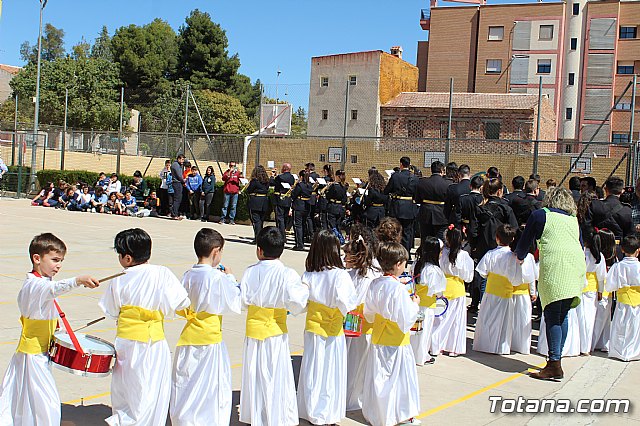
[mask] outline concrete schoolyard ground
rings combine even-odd
[[[471,351],[473,327],[472,320],[467,330],[467,355],[455,358],[439,355],[436,364],[417,368],[420,386],[421,412],[419,416],[425,424],[572,425],[602,424],[607,425],[640,425],[640,362],[626,363],[606,358],[606,354],[595,353],[590,357],[564,358],[565,379],[561,383],[541,382],[525,376],[528,369],[544,365],[544,358],[537,355],[494,356]],[[203,226],[210,226],[221,232],[227,240],[222,263],[231,269],[239,280],[246,267],[256,262],[255,247],[247,243],[253,238],[250,226],[207,224],[187,220],[177,221],[149,218],[136,218],[64,211],[30,206],[28,201],[2,198],[0,202],[0,265],[0,375],[4,373],[17,344],[20,333],[19,313],[16,298],[30,264],[27,252],[30,239],[40,232],[52,232],[64,240],[69,249],[58,279],[89,273],[101,278],[122,270],[112,247],[115,234],[124,228],[141,227],[152,236],[153,246],[151,262],[167,266],[179,277],[194,263],[193,236]],[[74,376],[54,368],[53,372],[61,396],[63,425],[101,425],[110,414],[110,377],[94,379]],[[601,399],[628,398],[631,405],[628,413],[580,414],[576,413],[554,414],[520,414],[490,413],[493,396],[509,399],[569,399],[574,405],[581,399]],[[80,288],[60,298],[60,303],[75,329],[103,315],[97,303],[104,291],[103,287],[93,290]],[[224,317],[223,336],[231,359],[234,389],[234,405],[239,399],[245,314]],[[293,362],[297,373],[303,349],[304,316],[290,317],[288,321]],[[115,338],[115,323],[111,320],[105,320],[83,331],[113,342]],[[167,339],[173,351],[183,325],[180,319],[168,320],[165,326]],[[302,274],[306,253],[287,250],[281,259]],[[360,412],[353,412],[340,424],[347,425],[367,424]],[[240,424],[234,409],[231,424]]]

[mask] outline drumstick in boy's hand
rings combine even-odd
[[[120,273],[115,274],[98,280],[100,283],[116,278],[125,274],[124,272],[120,272]]]
[[[88,288],[93,288],[98,287],[100,283],[99,280],[91,276],[87,275],[82,275],[84,276],[80,276],[76,277],[76,282],[79,284],[84,286]]]

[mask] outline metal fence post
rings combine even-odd
[[[447,134],[447,139],[445,145],[445,164],[448,164],[450,160],[450,146],[452,127],[452,120],[453,104],[452,100],[454,87],[454,79],[452,76],[450,79],[449,103],[448,129]]]
[[[631,111],[630,122],[629,137],[630,153],[630,163],[628,169],[628,174],[630,174],[630,179],[628,179],[627,186],[634,186],[637,179],[638,155],[638,151],[637,140],[635,143],[633,140],[635,120],[636,97],[637,91],[636,92],[637,80],[637,73],[633,77],[633,82],[631,104]]]
[[[67,123],[68,115],[68,88],[65,88],[65,102],[64,123],[62,141],[61,153],[60,162],[60,170],[64,170],[65,155],[66,143]]]
[[[18,95],[16,92],[15,98],[15,102],[14,123],[14,134],[12,140],[11,162],[11,165],[14,166],[15,164],[15,150],[17,142],[17,137],[18,115]]]
[[[124,97],[124,87],[122,87],[121,90],[120,113],[120,117],[118,137],[118,145],[116,164],[116,173],[120,175],[121,157],[122,133],[123,119]]]
[[[349,90],[350,82],[348,78],[346,84],[345,105],[345,109],[343,131],[342,145],[341,160],[341,170],[345,170],[346,163],[347,143],[346,145],[347,129],[348,112],[349,100]]]
[[[533,167],[532,174],[538,174],[538,164],[540,135],[541,117],[542,88],[542,75],[539,78],[539,87],[538,100],[537,113],[536,134],[536,138],[534,144],[534,150]]]

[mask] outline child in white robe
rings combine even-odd
[[[61,416],[60,400],[49,362],[48,350],[58,322],[59,315],[54,302],[57,297],[68,292],[81,285],[92,289],[100,284],[92,276],[80,276],[59,281],[51,280],[59,271],[67,249],[63,241],[48,232],[34,237],[29,245],[29,253],[33,271],[28,274],[18,295],[18,306],[21,316],[22,330],[17,349],[11,359],[0,388],[0,425],[19,425],[60,424]]]
[[[417,251],[417,260],[412,266],[412,274],[415,284],[415,292],[420,298],[419,311],[424,315],[422,331],[416,332],[411,332],[410,340],[417,366],[435,363],[435,357],[430,356],[433,326],[435,315],[436,296],[441,296],[446,289],[447,281],[445,276],[439,266],[439,261],[441,250],[441,242],[437,237],[426,236]]]
[[[309,295],[309,288],[302,284],[299,276],[293,269],[286,267],[279,259],[285,247],[285,237],[276,227],[270,226],[262,229],[256,238],[256,254],[259,262],[249,267],[245,272],[241,281],[241,296],[243,305],[248,308],[243,356],[240,408],[240,421],[251,425],[291,426],[299,423],[296,393],[286,322],[288,310],[294,315],[301,313],[306,306]]]
[[[394,242],[387,242],[380,245],[378,258],[385,275],[372,281],[366,297],[364,311],[367,321],[373,322],[372,345],[367,361],[363,399],[362,414],[372,426],[389,426],[399,424],[422,424],[416,417],[420,411],[420,392],[414,355],[410,343],[409,331],[414,324],[418,315],[420,298],[418,295],[410,296],[405,287],[399,282],[398,277],[404,271],[408,254],[406,250],[401,244]]]
[[[434,320],[434,327],[432,341],[432,353],[437,354],[448,351],[449,356],[457,356],[466,353],[466,335],[467,319],[465,282],[472,282],[474,273],[474,262],[468,253],[462,250],[462,234],[460,230],[451,226],[445,235],[446,245],[440,257],[440,267],[447,279],[447,287],[443,294],[448,300],[449,305],[446,313]]]
[[[347,271],[342,269],[343,263],[340,254],[340,242],[332,232],[323,229],[314,236],[306,262],[306,271],[302,277],[302,282],[309,285],[309,299],[304,337],[304,351],[298,385],[298,405],[300,417],[318,425],[339,423],[346,415],[347,365],[346,341],[343,328],[344,316],[357,306],[357,297],[353,282]]]
[[[476,269],[483,278],[487,278],[487,283],[476,324],[472,350],[489,353],[507,355],[511,353],[511,342],[516,314],[521,321],[522,312],[516,313],[515,309],[516,305],[513,300],[514,291],[523,290],[529,295],[529,283],[535,280],[533,257],[527,256],[521,266],[510,246],[516,237],[516,229],[508,225],[503,224],[498,227],[496,234],[496,240],[498,247],[487,252],[480,261]]]
[[[531,348],[532,326],[532,304],[536,302],[537,296],[536,282],[539,275],[539,268],[533,255],[530,250],[520,266],[516,271],[516,277],[511,280],[515,283],[522,282],[523,284],[513,288],[513,295],[511,299],[514,309],[513,324],[511,338],[511,351],[526,355],[530,354]],[[511,250],[514,251],[522,234],[522,230],[518,229],[514,240],[511,244]]]
[[[640,360],[640,262],[638,258],[640,251],[640,239],[634,235],[628,235],[623,240],[621,245],[622,251],[625,255],[624,259],[611,267],[606,277],[605,290],[609,292],[615,291],[617,296],[617,302],[611,325],[611,331],[608,356],[626,361]]]
[[[218,269],[225,241],[221,234],[211,228],[203,228],[195,236],[194,247],[199,262],[183,275],[182,283],[187,291],[191,304],[189,308],[176,312],[188,320],[182,332],[175,351],[170,410],[171,422],[174,426],[214,424],[219,425],[229,424],[232,406],[232,389],[230,361],[226,346],[222,339],[222,315],[230,313],[241,314],[240,288],[229,268]]]
[[[604,279],[598,282],[597,304],[593,334],[591,351],[598,350],[604,352],[608,352],[610,338],[612,310],[612,299],[609,292],[605,291],[606,273]],[[599,229],[597,232],[600,238],[601,245],[600,249],[605,261],[606,268],[607,272],[613,264],[618,261],[616,252],[617,250],[616,238],[613,232],[607,229]]]
[[[117,330],[115,343],[116,353],[116,363],[113,370],[111,388],[112,415],[105,421],[110,425],[164,425],[168,414],[171,391],[171,353],[164,334],[163,319],[173,317],[176,311],[188,307],[190,303],[186,290],[175,275],[167,267],[148,264],[151,253],[151,238],[143,229],[135,228],[122,231],[116,235],[114,245],[120,263],[125,269],[125,275],[112,280],[99,303],[105,314],[117,320]]]

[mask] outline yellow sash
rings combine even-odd
[[[529,286],[528,282],[518,286],[513,287],[513,294],[514,296],[519,295],[525,295],[529,296],[530,294],[529,290]]]
[[[598,286],[597,276],[595,272],[588,272],[586,273],[587,285],[583,288],[582,292],[584,293],[591,292],[597,292]]]
[[[602,297],[604,298],[608,298],[610,293],[606,291],[603,291],[602,293]]]
[[[640,286],[631,286],[629,287],[623,287],[617,290],[617,298],[618,302],[631,306],[635,307],[640,305]]]
[[[420,306],[430,308],[436,308],[436,296],[428,296],[428,286],[424,285],[416,284],[416,293],[420,298]]]
[[[373,344],[385,346],[404,346],[410,344],[410,336],[409,332],[403,333],[395,322],[385,318],[378,314],[376,314],[373,326],[372,341]]]
[[[286,309],[272,308],[266,308],[250,305],[248,311],[246,325],[246,336],[258,340],[264,340],[267,338],[288,333],[286,321],[287,317],[287,313]]]
[[[182,310],[176,312],[177,314],[186,318],[187,322],[183,329],[180,337],[177,346],[198,345],[210,345],[222,342],[222,333],[221,329],[222,317],[221,315],[212,314],[205,311],[200,312],[196,312],[189,308]]]
[[[47,320],[30,319],[21,316],[20,320],[22,324],[22,330],[18,346],[16,351],[21,353],[30,354],[39,354],[48,352],[50,343],[54,334],[57,324],[57,319]]]
[[[372,334],[373,328],[373,324],[366,321],[366,320],[367,319],[363,320],[362,331],[363,334]],[[356,309],[356,311],[364,316],[364,304],[360,304]]]
[[[446,289],[444,293],[444,297],[445,297],[449,300],[466,296],[465,286],[464,285],[464,281],[459,277],[450,275],[446,275],[447,282]]]
[[[344,334],[343,324],[344,322],[344,317],[338,308],[330,308],[322,304],[313,301],[309,301],[308,306],[308,310],[306,318],[306,325],[305,330],[324,337],[333,336]]]
[[[493,273],[490,272],[487,277],[487,281],[486,285],[485,292],[499,297],[504,298],[510,299],[513,294],[513,286],[509,280],[504,276]]]
[[[136,306],[126,305],[121,308],[118,320],[117,329],[117,337],[146,343],[150,340],[156,342],[165,339],[164,331],[163,314],[158,310],[149,310]]]

